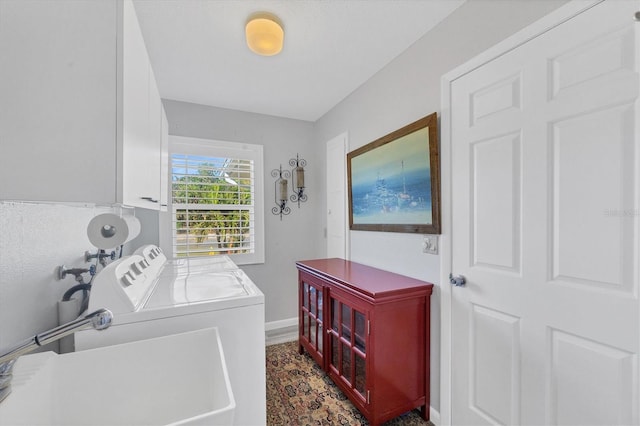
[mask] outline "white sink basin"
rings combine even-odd
[[[61,355],[47,352],[23,356],[14,365],[12,392],[0,405],[0,425],[144,425],[189,424],[228,425],[233,422],[235,405],[217,327],[191,332]]]

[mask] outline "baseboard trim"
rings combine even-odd
[[[294,341],[298,339],[298,317],[269,322],[265,323],[265,342],[266,346]]]
[[[430,418],[430,422],[434,424],[435,426],[439,426],[441,423],[440,413],[432,407],[430,407],[430,412],[429,414]]]
[[[288,327],[295,326],[298,324],[298,318],[296,317],[286,319],[268,322],[265,323],[265,330],[268,331],[275,330]]]

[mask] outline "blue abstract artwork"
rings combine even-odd
[[[433,166],[437,166],[437,139],[434,126],[437,121],[435,114],[423,119],[349,154],[350,212],[350,221],[351,229],[362,230],[374,230],[398,232],[432,232],[439,231],[438,217],[434,217],[434,210],[438,208],[439,194],[433,194],[433,187],[439,185],[438,173],[434,174]],[[426,123],[433,123],[429,127]]]

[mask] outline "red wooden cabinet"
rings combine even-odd
[[[430,298],[433,284],[341,259],[334,258],[300,261],[296,263],[299,273],[299,337],[300,353],[306,350],[373,425],[377,425],[420,406],[423,419],[428,420],[429,412]]]

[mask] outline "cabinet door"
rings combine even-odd
[[[300,277],[300,313],[299,317],[300,325],[300,344],[304,346],[320,366],[324,366],[323,362],[324,358],[324,288],[321,284],[313,282],[303,275]]]
[[[142,197],[151,198],[156,205],[150,208],[159,208],[161,203],[161,180],[162,176],[161,171],[161,164],[162,160],[161,156],[162,146],[162,104],[154,73],[150,63],[148,67],[149,77],[148,82],[149,86],[148,90],[149,94],[148,105],[149,110],[148,123],[148,154],[145,163],[149,170],[148,175],[148,179],[145,191],[141,193]]]
[[[117,194],[115,182],[117,153],[115,136],[117,108],[117,75],[116,71],[117,3],[113,1],[0,1],[0,199],[105,203],[115,203]]]
[[[167,211],[168,197],[168,181],[169,171],[168,148],[168,141],[169,137],[168,128],[168,121],[164,107],[161,104],[161,139],[160,162],[160,211]]]
[[[145,44],[133,5],[130,1],[124,2],[123,17],[122,104],[123,147],[122,170],[122,202],[128,205],[159,210],[161,169],[161,110],[162,106],[153,71],[151,67]]]
[[[339,382],[363,404],[368,404],[369,396],[367,382],[367,355],[369,348],[369,319],[368,310],[365,306],[346,297],[342,297],[336,292],[330,289],[329,295],[330,306],[329,310],[330,326],[328,333],[328,372],[335,382]]]

